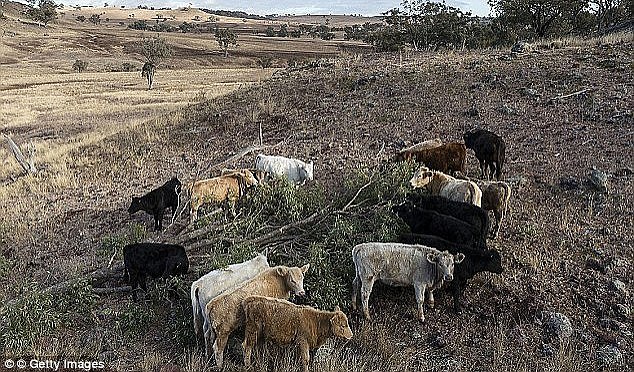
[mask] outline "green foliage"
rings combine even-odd
[[[140,50],[140,54],[143,55],[146,61],[151,63],[156,66],[157,66],[164,60],[171,57],[173,53],[171,46],[167,43],[165,39],[158,36],[153,37],[145,37],[139,42],[138,46]]]
[[[225,59],[228,55],[228,50],[230,46],[237,46],[237,34],[231,30],[227,28],[220,28],[216,27],[215,32],[215,38],[218,44],[224,53]]]
[[[136,69],[136,68],[132,63],[128,62],[124,62],[122,65],[122,71],[127,72],[135,71]]]
[[[33,20],[44,23],[45,26],[50,22],[57,18],[57,5],[51,0],[39,0],[37,7],[33,7],[27,11],[28,16],[32,18]]]
[[[124,246],[130,244],[142,242],[147,236],[147,231],[144,225],[136,223],[129,226],[127,230],[118,234],[108,235],[102,238],[100,247],[97,251],[98,255],[105,257],[111,257],[114,253],[115,258],[122,259],[122,251]]]
[[[95,25],[96,25],[100,24],[101,20],[100,15],[98,14],[93,14],[89,17],[89,21]]]
[[[74,319],[88,319],[96,304],[96,298],[92,293],[92,288],[86,279],[75,282],[67,291],[53,295],[49,292],[44,292],[38,289],[36,284],[32,283],[22,290],[22,295],[13,303],[0,309],[0,345],[4,345],[4,348],[0,348],[5,354],[24,355],[30,353],[38,339],[50,337],[57,333],[63,325],[73,325]]]
[[[72,67],[73,67],[73,70],[79,73],[83,72],[87,69],[88,63],[88,62],[83,60],[77,59],[74,63]]]
[[[116,328],[125,336],[131,338],[139,338],[144,335],[148,327],[155,318],[155,312],[151,307],[143,306],[139,306],[139,304],[129,302],[127,308],[122,312],[117,314],[115,322]]]
[[[139,30],[146,30],[148,29],[148,25],[146,21],[144,20],[135,20],[134,22],[128,25],[129,28]]]

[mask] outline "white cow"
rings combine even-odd
[[[279,156],[270,156],[259,154],[256,158],[256,169],[267,172],[275,177],[285,178],[294,183],[303,185],[307,181],[313,180],[313,174],[314,166],[312,160],[310,163],[306,163],[301,160]]]
[[[269,265],[266,256],[260,254],[252,259],[241,263],[229,265],[228,267],[215,270],[208,273],[192,283],[191,290],[191,295],[194,323],[194,328],[197,339],[203,338],[203,334],[210,326],[205,310],[207,304],[214,298],[220,295],[229,289],[232,289],[253,278],[258,274],[269,268]]]
[[[444,282],[453,280],[454,263],[459,264],[464,258],[464,254],[459,253],[455,256],[446,251],[442,252],[436,249],[420,245],[412,245],[397,243],[364,243],[353,247],[352,255],[355,266],[355,278],[353,282],[352,299],[352,307],[356,310],[359,291],[361,292],[361,296],[364,315],[369,320],[368,302],[374,282],[378,280],[389,285],[398,286],[414,286],[418,309],[419,320],[424,321],[423,307],[426,292],[429,296],[429,300],[433,304],[433,291],[437,288],[441,287]]]

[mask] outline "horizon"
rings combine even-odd
[[[241,11],[251,14],[264,16],[272,14],[287,15],[355,15],[360,14],[367,17],[378,16],[387,11],[401,6],[401,1],[381,0],[368,3],[358,0],[350,0],[343,3],[336,1],[299,1],[295,0],[261,1],[256,2],[240,0],[235,1],[217,0],[204,0],[196,2],[165,0],[154,1],[124,0],[111,1],[91,0],[80,2],[68,0],[58,2],[67,6],[83,6],[104,7],[104,3],[111,7],[137,8],[139,5],[158,8],[168,7],[173,8],[191,7],[202,9],[236,11]],[[482,16],[487,16],[491,14],[491,10],[485,0],[447,0],[446,4],[460,9],[464,11],[470,11],[473,15]],[[17,0],[18,2],[27,3],[26,0]]]

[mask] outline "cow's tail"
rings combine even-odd
[[[199,287],[196,287],[194,291],[194,295],[192,299],[192,305],[194,324],[194,328],[197,339],[203,335],[203,310],[200,304],[199,295]]]
[[[481,206],[481,198],[482,196],[478,189],[479,189],[475,183],[471,181],[468,181],[469,187],[469,202],[479,207]]]
[[[496,177],[498,180],[500,179],[502,174],[502,170],[505,160],[505,146],[503,143],[500,147],[498,154],[497,164]]]

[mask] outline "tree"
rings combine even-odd
[[[148,90],[152,89],[153,83],[153,78],[155,71],[164,60],[171,57],[173,53],[171,46],[164,39],[157,36],[155,37],[143,37],[139,44],[140,54],[144,57],[146,62],[143,67],[141,76],[147,78]]]
[[[513,26],[518,32],[518,37],[527,38],[537,37],[541,38],[554,35],[569,33],[574,29],[574,21],[579,15],[588,5],[588,0],[489,0],[489,4],[501,21]]]
[[[227,58],[228,56],[228,48],[231,46],[237,46],[237,35],[232,31],[227,28],[223,28],[223,29],[216,27],[215,32],[215,37],[220,47],[224,53],[224,57]]]
[[[101,24],[100,23],[101,21],[100,16],[99,14],[92,14],[89,19],[89,21],[95,25]]]
[[[56,12],[57,5],[51,0],[40,0],[36,8],[35,4],[35,0],[30,0],[29,3],[33,6],[28,12],[28,14],[33,20],[44,23],[45,28],[48,23],[52,21],[57,18],[57,10]]]
[[[628,19],[634,17],[634,2],[622,0],[589,0],[595,10],[596,16],[597,30],[601,32],[610,26]],[[627,8],[629,3],[629,9]]]
[[[83,72],[87,69],[88,63],[88,62],[78,59],[74,62],[73,66],[73,70],[74,70],[79,73]]]

